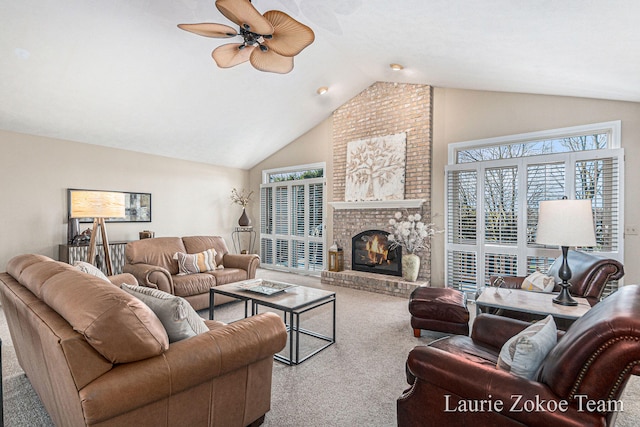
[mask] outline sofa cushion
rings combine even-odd
[[[28,289],[39,298],[41,298],[41,290],[44,283],[50,278],[60,273],[67,271],[77,271],[69,264],[58,262],[48,259],[49,260],[44,260],[28,265],[22,269],[20,275],[12,276],[18,278],[18,282]]]
[[[176,342],[208,331],[210,329],[204,324],[204,319],[200,317],[188,302],[184,299],[159,290],[142,286],[133,286],[122,283],[121,288],[139,299],[152,309],[164,326],[169,338],[169,342]]]
[[[125,249],[126,261],[129,264],[147,264],[164,268],[172,275],[178,274],[179,270],[177,260],[173,260],[173,255],[177,252],[187,252],[181,238],[177,237],[159,237],[134,241],[127,244]]]
[[[555,284],[554,278],[546,275],[540,272],[536,271],[525,278],[522,283],[521,288],[525,290],[539,292],[552,292],[554,288]]]
[[[100,279],[82,274],[72,267],[49,278],[42,286],[42,300],[61,315],[78,332],[82,334],[90,345],[104,357],[113,363],[124,363],[136,361],[162,354],[169,346],[168,336],[161,322],[151,309],[138,299],[110,283]]]
[[[83,261],[76,261],[73,265],[74,267],[83,272],[97,277],[106,281],[109,281],[109,278],[99,269],[93,265]]]
[[[217,266],[215,261],[216,249],[211,248],[195,254],[189,254],[178,252],[173,256],[178,262],[179,274],[192,274],[215,270]]]
[[[24,254],[15,256],[8,261],[6,268],[7,272],[13,277],[17,279],[21,275],[23,270],[29,266],[35,264],[40,263],[43,261],[55,262],[52,259],[46,256],[38,254]]]
[[[207,293],[208,293],[211,287],[216,286],[216,278],[209,273],[195,273],[197,274],[183,275],[179,275],[173,276],[174,292],[175,296],[186,297]]]
[[[510,339],[505,343],[500,352],[497,367],[524,378],[533,379],[536,373],[549,352],[557,344],[557,329],[553,318],[550,314],[545,319],[538,321]]]
[[[225,268],[206,273],[215,277],[215,285],[218,286],[249,279],[248,275],[246,270],[239,269],[235,268]]]
[[[224,255],[228,253],[229,251],[225,241],[221,236],[188,236],[182,238],[183,243],[186,250],[185,252],[191,254],[198,253],[210,248],[214,248],[216,251],[216,256],[215,261],[218,266],[223,265],[223,261]]]

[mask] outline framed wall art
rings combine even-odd
[[[68,217],[71,217],[72,207],[72,200],[74,200],[74,195],[81,193],[94,192],[99,196],[100,193],[120,193],[124,195],[124,202],[125,216],[117,218],[106,218],[105,221],[110,222],[151,222],[151,193],[116,192],[111,191],[99,190],[67,189],[67,199]],[[78,218],[80,223],[89,223],[93,222],[93,218],[92,217]]]
[[[406,151],[406,133],[397,134],[354,141],[347,143],[346,183],[345,188],[345,201],[366,201],[399,200],[404,199]]]

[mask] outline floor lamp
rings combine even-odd
[[[104,252],[107,275],[113,275],[113,271],[112,266],[106,229],[105,218],[123,218],[125,215],[125,210],[124,193],[101,191],[73,191],[71,194],[71,207],[70,218],[93,218],[93,226],[90,238],[87,261],[89,263],[95,265],[96,248],[98,229],[101,231],[102,243]]]
[[[569,246],[592,246],[596,244],[591,204],[591,200],[569,200],[565,198],[560,200],[540,201],[536,240],[537,244],[552,245],[557,245],[561,247],[562,253],[562,264],[558,272],[558,276],[562,281],[560,294],[553,299],[554,303],[567,306],[574,306],[578,303],[572,298],[569,292],[571,273],[567,260]]]

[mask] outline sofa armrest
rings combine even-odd
[[[521,289],[522,283],[526,277],[522,276],[491,276],[489,280],[490,285],[497,287],[513,289]]]
[[[467,401],[504,402],[501,411],[494,407],[482,414],[486,417],[475,418],[477,423],[482,418],[484,424],[501,421],[506,425],[499,414],[493,421],[491,412],[496,412],[506,417],[528,426],[542,426],[559,425],[576,427],[602,425],[600,414],[579,410],[574,401],[570,400],[566,411],[531,411],[523,410],[524,401],[563,402],[568,401],[556,395],[545,384],[519,377],[490,365],[476,363],[461,356],[428,346],[418,346],[410,352],[407,362],[408,369],[417,377],[414,383],[398,400],[398,425],[409,425],[404,422],[407,418],[420,419],[430,415],[441,422],[448,417],[451,421],[475,415],[455,410],[458,397]],[[411,414],[417,408],[424,413]],[[470,417],[463,420],[470,423]],[[448,402],[447,395],[451,398]]]
[[[281,318],[275,313],[267,312],[223,326],[216,327],[205,333],[171,344],[169,350],[163,354],[141,361],[123,364],[117,366],[80,390],[80,396],[87,423],[92,425],[143,406],[174,396],[238,369],[266,359],[270,359],[285,346],[287,338],[286,328]],[[199,400],[195,399],[193,404],[198,404]]]
[[[495,349],[499,351],[506,341],[526,328],[532,323],[507,317],[504,317],[491,314],[481,313],[474,320],[471,334],[471,338],[475,341],[481,344]]]
[[[134,275],[133,275],[129,273],[120,273],[122,274],[113,275],[108,277],[111,282],[115,285],[119,287],[124,283],[134,286],[138,285],[138,282]]]
[[[171,294],[175,294],[173,282],[171,275],[165,268],[148,264],[138,263],[140,264],[125,264],[123,268],[124,272],[132,274],[137,280],[139,285],[158,289]]]
[[[259,266],[260,262],[260,257],[256,254],[234,254],[226,253],[223,258],[223,265],[227,268],[236,268],[241,269],[247,271],[247,279],[251,279],[255,278],[256,270]]]

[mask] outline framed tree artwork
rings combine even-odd
[[[347,143],[347,155],[345,193],[345,201],[365,201],[404,200],[406,153],[406,133],[397,134],[353,141]]]

